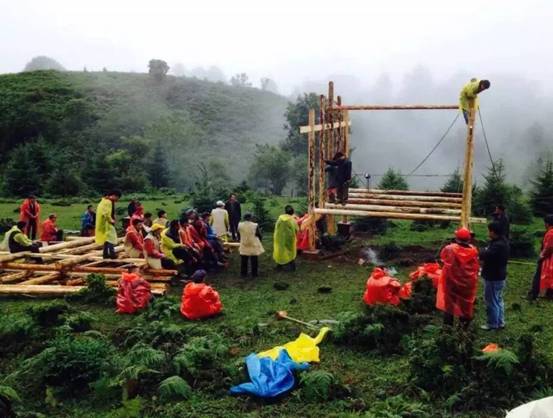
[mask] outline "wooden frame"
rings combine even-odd
[[[462,194],[368,189],[350,189],[348,204],[342,207],[326,203],[325,172],[324,160],[339,151],[349,157],[350,145],[349,129],[351,125],[349,111],[410,110],[459,110],[458,104],[448,104],[356,105],[344,105],[340,96],[334,99],[334,84],[331,80],[328,85],[328,96],[320,95],[319,124],[315,124],[315,112],[312,108],[309,112],[308,125],[300,127],[300,133],[308,133],[308,186],[307,190],[308,210],[310,215],[327,215],[327,231],[332,234],[335,230],[334,216],[342,216],[342,221],[347,222],[348,216],[363,216],[399,219],[420,220],[459,221],[461,226],[469,228],[471,223],[485,223],[485,219],[471,217],[472,205],[472,178],[474,151],[474,124],[476,111],[474,101],[470,101],[467,127],[463,177],[464,185]],[[315,222],[310,222],[310,249],[315,250]]]

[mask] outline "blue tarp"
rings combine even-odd
[[[304,370],[309,367],[309,363],[298,363],[293,361],[290,357],[287,351],[283,348],[280,352],[276,360],[266,357],[260,358],[254,353],[247,356],[245,360],[248,372],[251,382],[245,383],[235,386],[230,389],[231,394],[249,394],[266,398],[278,396],[292,389],[295,385],[294,370]]]

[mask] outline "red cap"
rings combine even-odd
[[[471,234],[470,230],[464,227],[461,227],[455,231],[455,237],[460,240],[463,241],[469,241],[471,238]]]

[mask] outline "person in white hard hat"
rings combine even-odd
[[[209,223],[212,227],[218,239],[225,241],[227,241],[228,237],[229,225],[229,216],[228,212],[225,208],[225,203],[220,200],[216,202],[216,208],[211,211],[211,215],[209,221]]]

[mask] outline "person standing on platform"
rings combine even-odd
[[[480,80],[476,78],[472,78],[470,82],[466,84],[462,89],[460,93],[459,104],[459,109],[463,114],[466,124],[468,124],[470,103],[473,99],[475,102],[475,110],[478,110],[478,94],[483,91],[489,88],[491,84],[489,80]]]
[[[334,175],[336,190],[336,196],[338,203],[345,205],[348,199],[349,185],[352,178],[352,162],[341,152],[337,152],[332,160],[326,160],[326,165],[333,166],[336,168]]]
[[[117,191],[111,191],[103,197],[97,208],[95,235],[95,240],[97,244],[103,245],[103,259],[116,259],[115,246],[117,243],[117,234],[115,226],[115,203],[121,198],[121,192]]]

